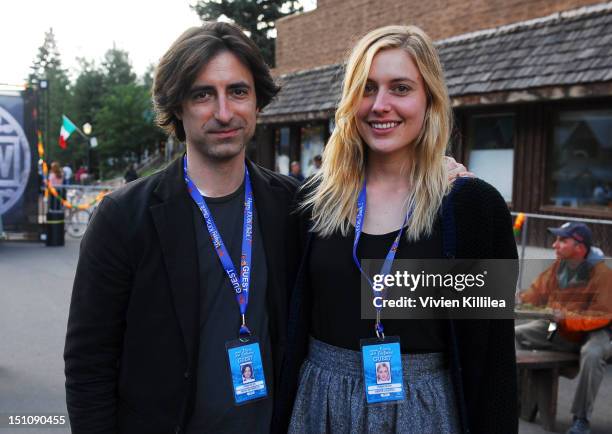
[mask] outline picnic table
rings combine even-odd
[[[514,312],[515,312],[515,318],[520,320],[525,319],[544,319],[551,320],[553,319],[553,315],[550,311],[541,309],[526,309],[521,307],[521,305],[518,305]]]
[[[549,431],[555,431],[559,376],[573,378],[579,373],[579,354],[555,351],[535,350],[516,350],[518,372],[520,413],[521,418],[530,422],[534,421],[537,413],[540,412],[540,421],[543,428]],[[515,311],[515,317],[520,320],[527,319],[554,319],[551,311],[539,309],[523,309],[519,305]],[[608,363],[612,362],[611,358]]]
[[[516,354],[517,360],[519,389],[520,417],[532,423],[539,411],[542,428],[553,432],[555,427],[558,392],[558,381],[563,369],[564,375],[573,377],[577,374],[579,367],[579,354],[553,351],[533,350],[517,350]],[[519,305],[515,310],[515,318],[519,320],[553,319],[552,312],[542,309],[532,309]]]
[[[517,350],[517,359],[520,407],[520,417],[530,422],[534,421],[537,413],[539,412],[542,427],[549,431],[555,431],[559,376],[563,374],[571,379],[577,375],[579,367],[579,354],[553,351],[527,350]]]

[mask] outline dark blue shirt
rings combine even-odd
[[[267,265],[256,211],[254,215],[254,233],[252,253],[252,268],[248,309],[246,315],[247,325],[255,336],[259,339],[269,395],[267,399],[238,406],[234,404],[233,392],[225,343],[236,339],[241,321],[239,310],[234,291],[213,247],[200,210],[193,204],[200,269],[200,341],[195,408],[187,430],[189,434],[216,433],[269,433],[272,411],[273,374],[269,320],[266,305]],[[235,266],[239,264],[242,239],[244,207],[244,184],[235,192],[222,198],[205,198],[207,204]],[[257,208],[257,200],[255,196],[255,211]]]

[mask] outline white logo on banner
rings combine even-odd
[[[0,106],[0,216],[8,211],[21,197],[25,189],[30,172],[30,163],[31,157],[29,144],[23,130],[19,124],[8,111]]]

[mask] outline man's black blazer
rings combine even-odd
[[[198,358],[200,289],[193,206],[185,186],[182,173],[182,159],[178,159],[162,172],[132,183],[106,197],[99,206],[82,242],[71,302],[64,355],[65,363],[67,406],[73,433],[164,433],[183,432],[192,410],[194,399]],[[289,291],[298,261],[294,237],[298,233],[289,209],[297,186],[294,180],[259,167],[247,161],[266,255],[268,273],[267,306],[270,319],[270,334],[272,342],[275,384],[279,384],[280,368],[286,341],[286,326]]]

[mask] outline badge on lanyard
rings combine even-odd
[[[401,352],[399,338],[395,337],[387,337],[383,339],[376,338],[368,339],[361,339],[360,344],[362,355],[364,387],[365,391],[367,404],[372,404],[391,403],[403,401],[405,398]]]
[[[377,308],[375,327],[376,338],[364,339],[360,341],[362,356],[364,386],[367,404],[396,403],[405,399],[400,341],[399,337],[386,337],[381,320],[382,306]],[[355,231],[355,238],[353,248],[353,259],[362,275],[367,279],[373,291],[373,295],[384,298],[385,290],[376,291],[369,276],[364,272],[357,256],[357,247],[362,230],[366,207],[366,184],[365,180],[358,198]],[[395,255],[400,242],[404,227],[412,212],[412,208],[407,214],[399,231],[384,261],[380,274],[385,275],[390,273]]]
[[[234,290],[242,320],[237,339],[226,343],[226,347],[231,376],[234,400],[236,404],[240,405],[267,397],[267,390],[259,342],[252,334],[246,324],[246,312],[248,307],[253,235],[254,202],[248,169],[245,164],[245,197],[242,244],[239,274],[237,273],[229,253],[215,224],[214,219],[204,199],[193,182],[188,175],[187,168],[187,156],[184,156],[183,162],[184,174],[184,179],[190,195],[202,213],[213,246]]]
[[[235,403],[239,405],[267,397],[267,391],[263,365],[259,344],[256,338],[252,337],[246,343],[240,340],[240,339],[226,343],[227,352],[232,380],[233,392]]]

